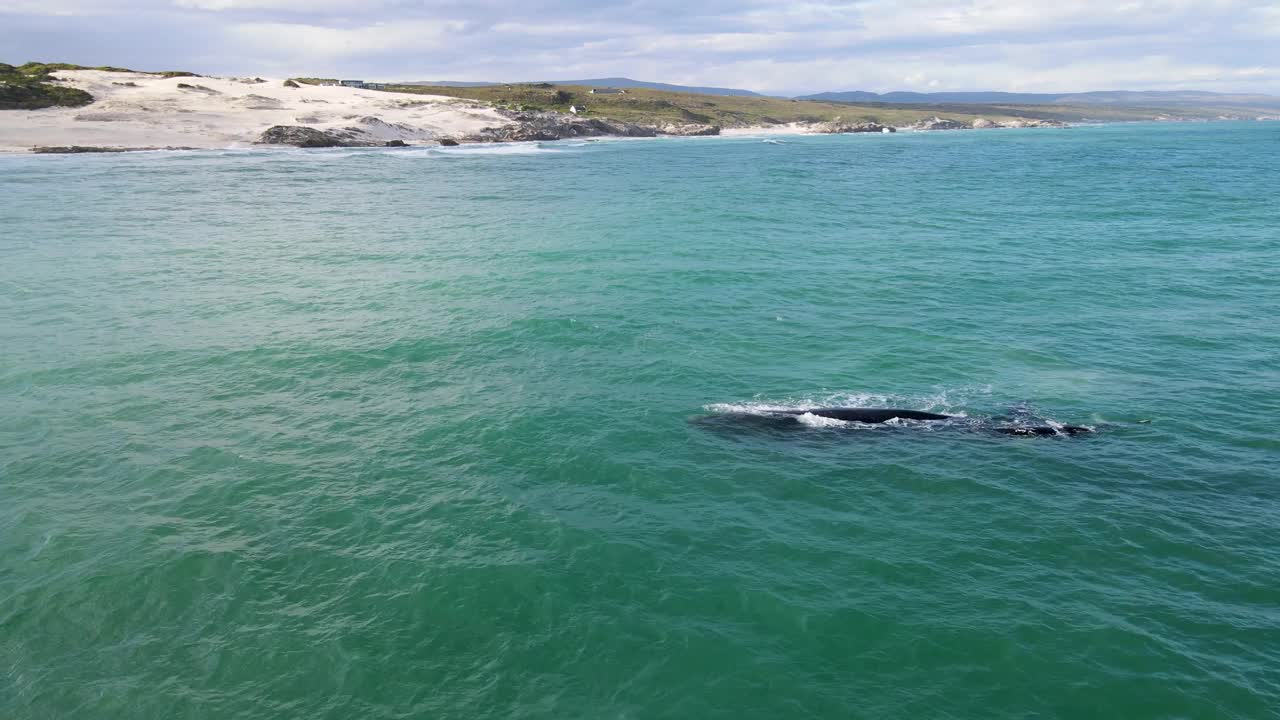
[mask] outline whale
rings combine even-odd
[[[894,419],[915,420],[951,420],[954,416],[911,410],[886,408],[834,407],[828,408],[792,409],[775,411],[780,414],[793,415],[797,416],[806,414],[849,422],[880,424]]]
[[[959,419],[957,416],[905,409],[888,408],[838,407],[769,410],[769,414],[788,416],[810,415],[848,422],[872,424],[882,424],[892,420],[939,421]],[[1071,436],[1094,432],[1092,428],[1075,425],[1047,425],[1001,424],[987,427],[990,431],[1001,434],[1016,436],[1049,436],[1066,435]]]

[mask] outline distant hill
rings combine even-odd
[[[1280,96],[1218,93],[1199,91],[1104,91],[1073,93],[946,92],[928,93],[906,92],[877,93],[862,91],[828,92],[805,96],[801,99],[833,102],[854,103],[933,104],[941,103],[1034,105],[1039,104],[1104,105],[1182,107],[1225,106],[1271,108],[1280,108]]]
[[[763,97],[763,95],[748,90],[728,88],[688,86],[634,80],[627,78],[596,78],[592,79],[535,81],[514,83],[453,81],[423,81],[395,83],[399,85],[450,87],[488,87],[502,85],[548,83],[556,85],[563,85],[626,88],[640,88],[676,92],[723,96]]]

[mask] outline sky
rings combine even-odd
[[[1062,92],[1093,90],[1191,89],[1280,94],[1280,0],[851,0],[846,2],[775,0],[319,0],[0,0],[0,62],[60,61],[151,70],[182,69],[204,74],[338,77],[370,80],[546,80],[620,76],[671,83],[745,88],[775,95],[850,90],[893,91],[988,90]]]

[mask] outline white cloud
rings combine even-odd
[[[352,28],[339,28],[300,24],[274,23],[242,23],[233,26],[230,31],[252,50],[280,54],[301,59],[312,58],[323,61],[333,58],[365,54],[381,54],[443,47],[452,35],[465,29],[464,23],[454,21],[438,22],[415,21],[400,23],[381,23]]]
[[[1250,22],[1240,29],[1245,32],[1254,32],[1269,35],[1280,36],[1280,6],[1256,8],[1250,16]]]
[[[366,2],[353,2],[349,0],[172,0],[172,6],[179,8],[211,11],[250,10],[270,11],[275,10],[312,13],[344,13],[361,14],[391,4],[374,0]]]
[[[0,46],[17,55],[5,61],[39,58],[152,67],[186,67],[203,72],[237,74],[283,70],[303,74],[343,72],[395,79],[532,79],[581,75],[627,75],[665,81],[743,86],[773,92],[895,88],[1079,90],[1203,84],[1209,89],[1279,91],[1280,9],[1276,0],[745,0],[564,0],[531,3],[524,0],[7,0],[0,0]]]
[[[1184,62],[1165,56],[1146,56],[1119,63],[1104,59],[1082,59],[1036,68],[1021,67],[1001,62],[967,62],[930,54],[914,56],[886,56],[873,59],[803,62],[750,61],[711,69],[710,76],[714,83],[736,85],[751,83],[766,87],[788,87],[800,73],[814,86],[832,89],[911,90],[921,91],[998,89],[1016,92],[1069,92],[1096,89],[1202,89],[1208,87],[1236,88],[1240,82],[1266,81],[1280,86],[1280,74],[1275,70],[1256,66],[1240,68],[1211,63]]]

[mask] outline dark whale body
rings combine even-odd
[[[884,423],[894,419],[934,421],[954,419],[956,416],[904,409],[876,408],[836,407],[772,411],[778,414],[798,416],[807,414],[849,422],[876,424]],[[1056,427],[1045,425],[1004,425],[988,428],[997,433],[1018,436],[1035,436],[1074,435],[1093,432],[1089,427],[1066,425]]]
[[[778,411],[783,414],[794,415],[802,415],[807,414],[850,422],[856,422],[878,424],[894,419],[925,420],[950,420],[953,416],[911,410],[876,408],[846,408],[820,408]]]

